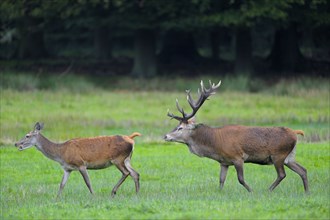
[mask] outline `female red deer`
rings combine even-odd
[[[81,174],[91,194],[93,194],[93,190],[91,186],[88,174],[86,169],[100,169],[107,168],[113,164],[122,172],[122,176],[111,192],[113,197],[119,187],[129,175],[134,179],[136,191],[137,193],[139,190],[139,175],[132,167],[130,163],[131,157],[133,152],[134,142],[133,138],[142,134],[135,132],[129,136],[103,136],[87,138],[78,138],[67,141],[63,143],[54,143],[49,140],[40,133],[44,125],[38,122],[37,122],[33,130],[27,134],[24,138],[14,144],[20,150],[24,150],[33,146],[35,146],[47,157],[61,164],[64,171],[64,173],[57,196],[59,197],[69,177],[70,173],[74,170],[78,170]]]

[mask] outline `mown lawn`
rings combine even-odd
[[[198,121],[214,126],[239,123],[249,125],[276,126],[285,126],[304,130],[307,135],[303,138],[299,137],[297,161],[307,169],[311,191],[309,195],[304,194],[302,181],[298,175],[287,169],[287,176],[271,194],[267,190],[276,177],[274,166],[245,165],[245,179],[255,192],[249,193],[238,183],[235,170],[231,167],[223,190],[219,191],[219,173],[220,167],[217,162],[190,154],[185,145],[172,143],[166,143],[161,139],[165,133],[173,129],[177,122],[169,119],[166,115],[168,109],[176,114],[175,98],[179,99],[181,105],[188,110],[183,91],[148,91],[116,90],[112,91],[96,89],[81,92],[66,90],[43,90],[21,91],[10,88],[1,90],[1,132],[0,137],[1,219],[217,219],[221,218],[240,219],[330,219],[330,196],[329,95],[328,90],[314,88],[309,90],[305,88],[288,94],[277,94],[270,92],[257,93],[222,91],[220,86],[219,92],[204,104],[197,116]],[[53,141],[63,141],[71,138],[113,134],[129,134],[134,131],[140,131],[144,136],[136,138],[136,145],[131,165],[141,174],[141,192],[136,196],[132,179],[128,178],[119,190],[115,198],[110,197],[111,190],[122,175],[115,167],[88,172],[96,195],[91,196],[79,173],[73,171],[60,199],[55,199],[63,172],[59,164],[49,160],[34,148],[21,152],[12,145],[34,127],[35,121],[41,121],[45,123],[43,134]]]

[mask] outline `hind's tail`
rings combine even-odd
[[[132,139],[137,136],[141,136],[141,134],[137,132],[134,132],[128,137]]]
[[[300,130],[294,130],[295,133],[300,135],[304,136],[304,131]]]

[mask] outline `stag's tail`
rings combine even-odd
[[[143,136],[141,134],[137,132],[134,132],[128,137],[132,139],[137,136]]]
[[[300,135],[304,136],[304,131],[300,130],[294,130],[295,133]]]

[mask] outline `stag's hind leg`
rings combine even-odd
[[[275,187],[276,188],[281,181],[286,177],[286,174],[284,168],[284,159],[276,160],[273,159],[275,168],[277,172],[277,177],[273,184],[270,186],[269,190],[272,191],[273,191]]]
[[[289,162],[285,164],[285,165],[298,174],[299,174],[302,179],[304,186],[305,192],[308,193],[309,191],[307,175],[307,170],[302,166],[296,162],[294,161],[289,161]]]

